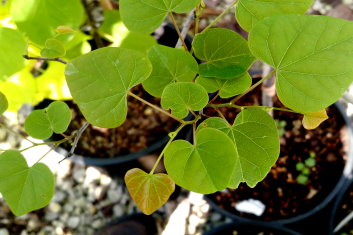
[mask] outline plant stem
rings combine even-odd
[[[59,145],[60,144],[54,144],[43,156],[36,161],[36,163],[40,162],[44,157]]]
[[[37,60],[50,61],[54,61],[59,62],[65,64],[67,64],[67,62],[59,58],[54,58],[38,57],[31,57],[27,55],[23,55],[24,58],[28,60]]]
[[[301,114],[302,116],[302,113],[292,110],[288,109],[275,107],[267,106],[241,106],[230,103],[225,103],[227,104],[210,104],[207,106],[214,108],[224,107],[228,107],[240,109],[256,108],[260,108],[269,110],[273,110],[289,112],[294,113]]]
[[[228,124],[228,122],[224,115],[223,114],[218,108],[219,107],[215,108],[216,112],[218,113],[220,117],[226,121],[227,121]]]
[[[268,79],[276,73],[276,70],[273,70],[272,72],[250,87],[243,93],[240,95],[234,98],[234,99],[230,101],[230,104],[233,104],[244,96],[248,93],[254,89],[263,82]]]
[[[114,9],[112,4],[110,0],[99,0],[100,4],[105,11],[109,10],[113,10]]]
[[[6,124],[0,123],[0,127],[4,128],[5,130],[13,134],[14,134],[19,137],[35,145],[36,143],[32,141],[23,135],[15,131],[14,131],[5,125]]]
[[[185,123],[185,121],[181,119],[176,117],[165,110],[164,110],[161,108],[141,98],[130,91],[128,91],[128,95],[129,95],[133,97],[138,100],[154,109],[159,111],[168,116],[181,123]]]
[[[95,41],[96,44],[98,48],[100,48],[104,47],[104,43],[103,43],[102,39],[99,34],[96,26],[94,20],[93,16],[92,16],[90,7],[88,5],[87,0],[81,0],[81,2],[85,10],[86,15],[87,17],[87,21],[89,25],[90,25],[92,29],[91,32]]]
[[[175,20],[172,12],[169,12],[169,15],[172,21],[176,31],[177,31],[179,38],[180,39],[183,46],[186,51],[189,51],[186,45],[182,35],[181,34],[177,24]]]
[[[78,142],[81,137],[81,136],[86,129],[89,125],[88,121],[87,123],[86,121],[83,126],[77,131],[76,136],[76,137],[72,146],[70,150],[70,151],[65,158],[58,162],[60,163],[64,160],[71,157],[74,153],[75,148],[76,149]]]
[[[193,9],[188,15],[185,19],[183,23],[183,26],[181,32],[182,37],[184,40],[185,42],[185,38],[194,19],[195,9]],[[175,48],[179,48],[182,44],[182,42],[180,38],[179,38],[175,47]]]
[[[152,169],[149,174],[152,175],[157,167],[165,152],[168,147],[172,142],[177,135],[186,124],[187,123],[182,123],[178,128],[176,131],[169,133],[170,138],[168,142],[162,151],[155,163]]]
[[[212,27],[226,14],[235,6],[238,1],[239,0],[235,0],[232,4],[225,9],[214,21],[205,28],[202,32],[204,32],[211,28]]]
[[[23,152],[29,149],[42,145],[60,145],[60,144],[65,142],[72,138],[71,136],[67,138],[66,138],[56,141],[47,142],[39,143],[33,143],[32,141],[33,145],[28,147],[21,150],[19,150],[19,152]]]

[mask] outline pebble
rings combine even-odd
[[[0,231],[0,235],[10,235],[9,231],[5,228],[1,228]]]
[[[108,199],[113,203],[115,203],[119,201],[122,197],[122,191],[120,187],[117,188],[121,190],[119,190],[109,189],[107,193]]]
[[[68,212],[69,213],[73,211],[74,210],[74,206],[71,204],[68,203],[64,205],[64,211]]]
[[[61,211],[62,207],[59,203],[55,202],[51,202],[49,205],[49,210],[54,213],[59,213]]]
[[[67,195],[66,193],[60,190],[56,190],[56,191],[53,197],[52,201],[57,202],[59,203],[64,201]]]
[[[75,168],[73,172],[73,177],[77,183],[83,183],[85,178],[85,173],[84,169],[82,169],[78,168],[78,169],[75,170]]]
[[[103,221],[99,220],[97,220],[93,221],[94,222],[90,225],[95,229],[97,229],[103,226]]]
[[[71,228],[77,228],[80,223],[80,218],[76,216],[72,217],[70,217],[67,222],[68,227]]]
[[[124,213],[124,211],[121,205],[118,204],[113,207],[113,211],[114,217],[121,217]]]
[[[97,168],[93,167],[88,167],[86,170],[84,182],[84,187],[87,187],[88,185],[100,180],[102,174],[101,173]]]

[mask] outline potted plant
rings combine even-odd
[[[312,0],[277,2],[239,0],[234,2],[212,23],[201,32],[198,31],[198,20],[205,4],[199,0],[153,1],[119,0],[121,19],[130,31],[145,35],[152,32],[169,16],[178,32],[183,48],[179,49],[145,43],[144,39],[137,43],[145,49],[135,50],[124,47],[104,47],[74,58],[61,59],[70,41],[68,35],[77,27],[77,12],[55,11],[70,6],[73,1],[55,1],[54,5],[38,5],[54,12],[46,15],[34,14],[26,4],[40,4],[19,0],[11,2],[11,13],[18,30],[25,32],[28,38],[39,46],[41,56],[24,55],[29,60],[53,61],[65,67],[65,77],[72,96],[89,124],[102,128],[114,128],[125,122],[127,114],[127,96],[136,99],[180,123],[179,127],[169,134],[170,138],[161,153],[155,165],[164,157],[164,163],[168,174],[154,174],[155,167],[148,173],[138,169],[132,169],[125,175],[125,181],[133,199],[145,214],[151,214],[164,204],[174,190],[175,184],[195,192],[207,194],[228,188],[237,188],[242,181],[252,187],[265,178],[278,157],[280,144],[275,120],[265,111],[272,110],[297,113],[303,116],[303,125],[310,130],[328,118],[325,109],[339,99],[353,79],[350,65],[353,59],[351,54],[353,25],[348,21],[322,16],[302,15],[311,6]],[[20,152],[11,149],[0,155],[0,191],[16,216],[47,205],[53,193],[54,179],[49,169],[39,161],[29,168]],[[36,138],[46,138],[54,132],[63,134],[71,119],[69,109],[61,102],[54,102],[45,109],[32,112],[24,124],[28,134]],[[275,73],[278,98],[287,108],[246,106],[238,105],[238,101]],[[188,12],[195,9],[195,36],[190,53],[174,20],[174,13]],[[249,33],[248,42],[230,29],[212,28],[223,15],[235,6],[238,23]],[[13,36],[11,43],[10,61],[17,61],[16,67],[12,66],[5,76],[15,73],[25,62],[20,57],[25,47],[21,35],[18,31],[1,28]],[[276,70],[251,86],[251,79],[247,72],[255,58],[266,62]],[[206,106],[218,110],[221,106],[241,110],[234,122],[229,124],[223,117],[205,117],[202,111]],[[150,94],[161,99],[161,107],[150,103],[133,93],[131,89],[140,84]],[[193,127],[193,139],[191,143],[184,140],[175,140],[175,136],[186,126]],[[87,124],[75,134],[51,143],[56,146],[69,139],[75,139],[74,148]],[[230,98],[230,102],[218,104],[209,99],[208,92],[215,92],[222,98]],[[35,20],[46,23],[50,33],[37,34]],[[90,29],[96,42],[100,44],[94,24]],[[190,111],[194,117],[191,121],[183,120]],[[27,19],[21,15],[25,9],[33,19]],[[66,15],[63,21],[59,20],[58,13]],[[2,96],[3,111],[6,107],[6,99]],[[192,54],[204,63],[198,64]],[[51,15],[56,16],[48,20],[42,20]],[[72,5],[79,7],[79,0]],[[33,141],[33,146],[39,145]]]

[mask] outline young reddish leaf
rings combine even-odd
[[[175,184],[171,177],[165,174],[160,173],[151,175],[137,168],[133,168],[126,173],[125,178],[125,182],[129,192],[132,198],[143,213],[147,215],[151,214],[159,208],[169,199],[170,195],[174,192]]]
[[[304,128],[310,130],[310,129],[314,129],[320,125],[323,122],[328,119],[328,117],[325,109],[322,110],[317,112],[313,112],[305,113],[302,122]]]

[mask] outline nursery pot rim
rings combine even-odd
[[[341,190],[347,182],[347,177],[350,177],[352,175],[353,161],[353,126],[347,115],[345,110],[342,104],[338,101],[333,105],[337,108],[343,119],[347,128],[348,141],[349,147],[347,154],[348,158],[346,162],[341,176],[336,185],[331,192],[327,195],[325,199],[316,206],[310,210],[302,214],[290,218],[277,220],[265,221],[268,223],[273,223],[283,225],[294,223],[305,219],[315,214],[322,209],[326,207]],[[216,211],[236,221],[252,222],[255,221],[262,222],[262,219],[252,219],[240,216],[229,212],[217,206],[215,202],[214,202],[205,194],[204,198],[212,207]]]
[[[240,228],[243,226],[254,226],[265,229],[273,229],[278,231],[279,232],[286,232],[286,234],[297,235],[301,235],[301,234],[293,230],[272,222],[266,222],[254,220],[248,220],[244,221],[240,221],[223,224],[216,227],[202,234],[204,235],[208,235],[221,234],[219,233],[223,231],[221,230],[227,229],[236,228],[235,229],[240,226]]]

